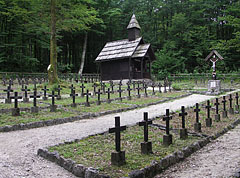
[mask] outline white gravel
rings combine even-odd
[[[0,178],[22,178],[26,177],[37,178],[69,178],[74,176],[67,171],[55,164],[45,160],[37,156],[37,149],[54,145],[69,140],[79,139],[95,133],[100,133],[107,130],[114,125],[114,116],[121,116],[121,125],[132,125],[142,120],[143,112],[149,112],[149,118],[163,114],[167,108],[171,110],[179,110],[182,105],[187,106],[192,106],[197,102],[201,102],[214,97],[212,96],[192,95],[191,96],[170,102],[147,107],[148,108],[138,109],[122,113],[114,114],[92,119],[78,121],[76,122],[28,130],[5,133],[0,133]]]
[[[163,173],[154,178],[176,178],[174,177],[183,178],[206,178],[204,177],[213,178],[226,178],[234,175],[235,172],[239,171],[240,163],[240,158],[239,160],[240,152],[240,140],[239,136],[240,132],[240,125],[234,129],[225,134],[209,144],[208,145],[192,155],[184,161],[177,164],[173,166],[168,169]]]

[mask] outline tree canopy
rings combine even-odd
[[[152,0],[56,0],[56,18],[57,58],[58,70],[61,72],[78,72],[84,47],[85,34],[88,34],[86,51],[86,60],[84,69],[84,73],[98,72],[98,69],[94,61],[106,42],[116,40],[127,38],[127,26],[132,14],[135,13],[141,27],[142,36],[146,42],[151,43],[155,52],[157,59],[152,66],[154,74],[189,72],[210,72],[209,64],[204,63],[204,58],[210,53],[212,49],[216,49],[224,58],[217,66],[217,70],[224,72],[239,71],[240,65],[240,0],[234,0]],[[38,72],[46,72],[50,59],[50,27],[51,17],[50,0],[0,0],[0,71],[7,71]]]

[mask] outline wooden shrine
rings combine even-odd
[[[95,61],[100,64],[101,74],[101,80],[110,80],[133,79],[151,79],[151,64],[156,58],[150,44],[145,44],[140,34],[141,29],[137,20],[134,14],[133,15],[130,22],[127,28],[128,32],[128,39],[110,42],[106,43],[106,44],[98,56]]]

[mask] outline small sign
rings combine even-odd
[[[216,82],[211,82],[210,88],[211,87],[212,88],[216,88]]]

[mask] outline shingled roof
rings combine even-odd
[[[111,60],[115,60],[118,59],[131,57],[134,53],[139,45],[142,39],[143,38],[139,38],[133,41],[130,41],[127,39],[111,42],[106,43],[106,44],[96,59],[96,62]]]
[[[219,60],[223,60],[224,59],[216,50],[212,50],[210,54],[205,58],[205,62],[206,61],[210,60],[213,55],[216,55],[217,56]]]

